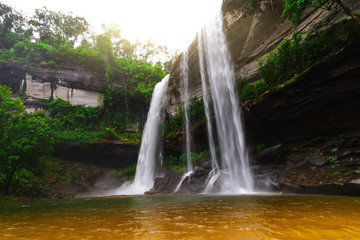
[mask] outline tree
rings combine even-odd
[[[162,54],[167,55],[168,53],[168,51],[167,46],[163,45],[157,45],[150,39],[148,39],[145,44],[142,44],[141,46],[139,55],[141,60],[148,62],[149,60],[150,59],[157,55]]]
[[[115,51],[117,56],[121,58],[134,58],[138,47],[138,42],[134,43],[136,44],[131,44],[131,42],[129,40],[125,39],[121,39],[115,43]]]
[[[9,88],[4,86],[0,86],[0,133],[0,185],[6,194],[9,189],[16,176],[20,176],[22,172],[29,172],[36,164],[37,160],[40,156],[49,154],[52,152],[54,143],[50,127],[44,112],[40,112],[33,114],[29,114],[23,111],[24,106],[19,98],[15,99],[15,100],[11,98],[11,92]]]
[[[163,63],[163,67],[165,71],[169,74],[170,74],[176,59],[177,59],[179,55],[180,55],[179,50],[177,50],[171,54],[170,53],[166,55],[166,57],[168,60]]]
[[[32,30],[26,26],[26,19],[21,13],[16,11],[9,6],[8,6],[0,2],[0,48],[10,49],[16,42],[20,40],[22,35],[28,36],[28,37],[32,35]]]
[[[105,66],[104,64],[105,69],[110,64],[113,62],[113,43],[112,45],[111,37],[105,34],[101,34],[101,35],[96,36],[95,49],[96,52],[101,58],[104,62]]]
[[[308,7],[312,7],[314,8],[313,12],[317,11],[317,10],[326,5],[330,8],[333,4],[337,4],[350,16],[356,21],[360,24],[360,19],[350,8],[343,0],[284,0],[285,2],[285,8],[283,14],[283,16],[287,17],[289,20],[296,23],[300,21],[303,11]]]
[[[83,17],[73,16],[72,13],[65,14],[61,11],[57,12],[52,11],[45,8],[35,10],[35,14],[32,18],[31,23],[34,28],[39,35],[39,41],[46,41],[51,44],[62,40],[63,38],[69,44],[74,45],[78,40],[79,36],[86,34],[89,30],[89,25],[87,21]]]

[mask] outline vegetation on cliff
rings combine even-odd
[[[139,144],[141,133],[128,131],[131,128],[141,130],[145,122],[153,88],[171,69],[171,61],[153,63],[151,60],[157,53],[168,54],[165,46],[157,46],[149,40],[146,44],[137,43],[133,44],[121,37],[119,26],[103,26],[103,33],[98,35],[90,33],[88,24],[84,18],[49,10],[45,8],[36,10],[36,14],[30,19],[0,2],[0,62],[12,66],[33,66],[58,69],[79,67],[93,73],[106,82],[107,87],[103,89],[102,106],[97,108],[90,108],[82,106],[74,106],[61,99],[43,100],[39,102],[48,112],[41,111],[33,114],[24,112],[24,106],[21,100],[11,98],[11,92],[8,88],[0,86],[0,186],[4,193],[8,192],[12,185],[24,187],[40,185],[39,176],[46,175],[41,170],[42,166],[49,168],[53,161],[46,161],[52,153],[54,142],[94,142],[104,139],[115,139]],[[359,41],[360,37],[360,25],[354,24],[358,16],[354,15],[352,20],[344,20],[327,29],[316,29],[308,33],[295,32],[290,39],[286,39],[264,58],[260,59],[259,71],[261,79],[254,83],[249,84],[246,78],[240,77],[237,81],[237,88],[240,100],[244,102],[251,100],[269,90],[281,88],[315,65],[334,55],[349,43]],[[306,6],[314,4],[315,10],[327,4],[331,6],[331,1],[325,0],[291,1],[285,0],[284,16],[295,22],[299,20]],[[176,115],[167,117],[165,128],[166,138],[179,137],[182,130],[183,109],[181,105]],[[202,100],[192,99],[190,105],[190,117],[194,127],[205,122],[204,106]],[[184,171],[185,154],[178,156],[165,156],[164,165],[177,172]],[[209,151],[191,154],[192,161],[196,162],[209,157]],[[120,92],[113,89],[114,82],[123,87]],[[62,172],[57,174],[64,174],[61,181],[68,181],[67,173]],[[133,172],[135,167],[131,166],[125,172]],[[330,162],[336,159],[328,157]],[[341,4],[341,0],[333,2]]]
[[[313,66],[322,62],[334,55],[345,46],[356,41],[360,38],[360,25],[355,24],[353,20],[344,20],[324,30],[319,30],[315,29],[308,33],[293,32],[291,39],[286,39],[281,43],[271,52],[266,56],[259,60],[259,65],[258,69],[261,77],[261,79],[252,84],[247,84],[247,79],[241,77],[237,79],[237,87],[241,101],[245,102],[252,99],[262,94],[270,89],[280,88],[294,80],[298,76]]]
[[[339,5],[343,10],[357,22],[360,24],[360,19],[352,9],[342,0],[284,0],[285,4],[283,15],[283,16],[288,18],[290,20],[295,23],[298,23],[301,19],[302,16],[304,12],[308,7],[312,7],[312,13],[316,11],[321,8],[327,8],[329,9],[335,4]]]
[[[0,86],[0,133],[0,180],[1,192],[7,192],[12,185],[20,187],[31,187],[39,184],[39,158],[51,155],[54,143],[59,142],[75,142],[86,143],[99,141],[105,139],[120,140],[136,144],[140,143],[141,131],[145,121],[154,85],[161,80],[171,68],[172,57],[165,46],[159,46],[149,40],[145,43],[132,43],[121,36],[120,26],[115,25],[103,26],[103,34],[97,34],[90,32],[90,27],[86,19],[61,12],[55,12],[44,8],[36,10],[34,16],[29,17],[0,2],[0,62],[8,66],[25,68],[29,66],[56,69],[68,69],[81,68],[93,74],[104,81],[106,88],[98,90],[103,93],[101,99],[102,107],[92,108],[81,106],[74,106],[61,99],[40,100],[40,104],[47,112],[41,111],[33,114],[24,112],[24,105],[19,98],[12,99],[10,88]],[[122,87],[120,91],[116,91],[111,87],[115,84]],[[162,61],[152,62],[157,59],[162,59]]]
[[[121,31],[118,25],[103,26],[103,34],[92,33],[86,19],[61,12],[52,11],[45,8],[35,10],[35,16],[28,17],[4,4],[0,3],[0,62],[10,66],[35,66],[44,68],[63,69],[82,68],[94,74],[105,82],[106,89],[99,89],[103,94],[103,105],[101,109],[91,109],[83,107],[73,107],[59,100],[52,103],[41,102],[45,108],[50,110],[50,117],[59,120],[60,124],[56,125],[53,129],[62,129],[62,133],[56,134],[61,139],[95,140],[106,135],[95,133],[102,129],[108,128],[107,135],[116,136],[137,124],[140,131],[145,122],[152,92],[156,83],[160,81],[171,68],[172,57],[165,46],[159,46],[149,40],[145,43],[132,43],[121,36]],[[113,84],[121,87],[122,91],[116,91],[112,88]],[[151,62],[162,57],[163,62]],[[88,125],[84,121],[92,122]],[[77,115],[72,117],[70,113]],[[96,121],[92,118],[96,116]]]

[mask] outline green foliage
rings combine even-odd
[[[170,94],[173,95],[178,99],[180,98],[180,93],[176,87],[174,87],[170,90]]]
[[[354,24],[354,20],[344,20],[321,32],[317,32],[315,29],[304,38],[301,33],[295,32],[290,39],[286,39],[264,58],[260,59],[259,68],[259,72],[262,79],[250,85],[247,79],[240,76],[236,81],[236,87],[240,100],[244,102],[250,100],[272,88],[280,88],[293,81],[296,77],[304,72],[312,66],[326,60],[330,56],[335,53],[348,44],[357,41],[360,37],[360,25]]]
[[[28,170],[29,169],[21,168],[19,170],[15,172],[15,174],[13,178],[13,185],[17,185],[22,187],[29,188],[27,187],[37,186],[40,184],[40,180],[39,177],[35,176],[33,172]]]
[[[1,133],[0,140],[0,185],[6,192],[12,184],[16,184],[25,185],[33,179],[31,170],[37,163],[37,161],[40,156],[49,154],[52,152],[54,143],[52,133],[48,119],[44,112],[40,111],[34,114],[29,114],[23,111],[24,107],[20,99],[13,100],[11,97],[11,92],[8,87],[0,86],[0,129]]]
[[[205,112],[203,99],[199,99],[195,98],[191,100],[189,106],[189,113],[191,121],[195,123],[198,123],[206,120],[206,117]],[[210,102],[209,104],[211,105],[212,103]]]
[[[80,36],[84,36],[88,30],[89,25],[85,19],[81,17],[75,16],[71,14],[65,14],[62,12],[55,12],[49,10],[45,8],[35,10],[35,14],[30,22],[32,27],[39,35],[39,40],[43,41],[47,41],[48,44],[53,44],[63,39],[70,44],[75,44]]]
[[[259,70],[261,76],[264,80],[260,87],[261,91],[279,84],[285,83],[297,75],[302,73],[315,64],[324,61],[327,57],[336,52],[344,46],[359,39],[360,35],[360,26],[355,24],[351,20],[346,20],[335,25],[322,32],[315,32],[309,35],[304,39],[300,33],[296,32],[293,34],[291,39],[286,39],[273,51],[266,57],[260,61]]]
[[[165,131],[165,135],[168,137],[172,136],[176,136],[181,130],[184,117],[185,117],[184,112],[184,106],[185,105],[181,104],[178,109],[177,114],[176,114],[172,116],[168,116],[165,122],[165,126],[164,127]],[[196,124],[206,120],[206,117],[205,113],[203,100],[195,98],[190,100],[189,105],[189,113],[192,124]],[[212,105],[212,102],[209,102],[209,105]]]
[[[32,31],[26,25],[26,20],[24,16],[19,12],[13,9],[9,6],[2,3],[0,3],[0,47],[8,50],[12,48],[17,41],[23,36],[31,37]]]
[[[47,109],[50,117],[49,122],[52,128],[53,133],[56,141],[59,142],[77,142],[84,143],[95,142],[101,139],[105,136],[105,133],[103,132],[104,126],[102,119],[103,115],[103,110],[100,108],[92,108],[79,105],[71,105],[70,103],[59,98],[51,102],[42,101],[42,105]]]
[[[105,113],[105,109],[100,107],[94,108],[77,105],[72,105],[68,102],[58,98],[53,101],[40,100],[42,106],[48,110],[50,119],[48,119],[53,131],[55,140],[58,142],[70,142],[89,143],[98,141],[102,139],[109,139],[118,140],[135,144],[140,144],[141,133],[137,132],[128,132],[123,128],[111,127],[112,124],[108,125],[106,121],[108,118]],[[122,115],[118,115],[123,119],[126,118]],[[119,119],[113,118],[114,121]],[[114,101],[111,102],[113,105]]]
[[[295,23],[297,23],[301,20],[302,14],[306,8],[310,6],[314,8],[313,11],[314,12],[324,5],[330,1],[328,0],[284,0],[285,6],[284,5],[284,10],[282,16],[287,18],[291,21]]]
[[[261,95],[263,93],[268,90],[268,86],[265,82],[260,80],[260,81],[255,82],[254,87],[254,94],[257,96]]]
[[[261,80],[258,81],[253,84],[248,84],[248,80],[246,79],[240,79],[242,80],[238,81],[237,80],[236,87],[239,97],[239,99],[244,102],[245,102],[254,98],[260,95],[269,89],[268,84]]]
[[[329,155],[329,159],[328,159],[330,163],[335,164],[339,163],[340,161],[335,158],[336,157],[330,156]]]
[[[133,164],[125,168],[121,169],[118,171],[113,171],[113,173],[118,174],[124,175],[122,174],[129,175],[134,175],[136,171],[136,164]]]
[[[303,49],[301,43],[302,38],[301,33],[297,32],[293,34],[291,39],[286,39],[277,47],[275,51],[270,52],[268,56],[260,62],[259,70],[261,75],[269,86],[284,82],[306,67],[305,64],[308,62],[303,57],[307,58],[309,52],[302,52],[305,50],[312,51],[309,49]]]
[[[180,110],[177,114],[168,116],[165,122],[164,127],[165,136],[168,137],[173,137],[177,135],[177,134],[181,132],[182,123],[182,119],[183,119],[181,111]]]
[[[359,14],[353,11],[350,6],[347,5],[347,1],[341,0],[284,0],[285,4],[284,9],[282,16],[287,18],[291,21],[295,23],[299,23],[301,19],[305,9],[310,8],[311,10],[311,14],[315,12],[319,9],[323,7],[325,7],[330,10],[333,5],[335,4],[337,5],[344,10],[346,14],[347,14],[355,21],[360,25],[360,21]]]
[[[60,142],[75,143],[73,142],[82,143],[89,143],[96,142],[104,138],[105,133],[104,132],[92,131],[80,130],[82,131],[61,130],[56,131],[56,130],[52,133],[54,134],[54,138],[56,142]]]
[[[254,90],[253,91],[253,86],[251,85],[246,85],[242,90],[240,95],[240,99],[243,101],[246,101],[251,99],[255,97]]]
[[[171,168],[174,172],[180,173],[184,171],[186,167],[187,155],[187,153],[184,153],[178,157],[170,155],[166,156],[164,163],[164,166],[167,167]],[[207,150],[205,150],[199,153],[193,152],[190,153],[191,162],[195,164],[201,160],[209,158],[211,155],[209,151]]]
[[[264,149],[265,148],[265,144],[263,143],[264,144],[260,144],[255,148],[259,151],[260,151]]]
[[[138,42],[132,44],[120,36],[120,29],[117,25],[103,26],[104,34],[87,36],[88,24],[85,19],[61,12],[55,12],[44,8],[38,9],[27,26],[33,31],[38,38],[34,38],[20,31],[14,32],[17,28],[13,27],[6,29],[6,34],[2,36],[0,31],[0,41],[8,34],[17,34],[16,41],[7,48],[3,48],[0,44],[0,61],[9,65],[15,64],[25,66],[31,65],[36,67],[60,69],[82,67],[93,73],[100,79],[105,79],[108,87],[104,89],[103,108],[94,110],[89,108],[73,107],[65,103],[56,101],[48,106],[50,115],[55,132],[61,130],[57,135],[58,139],[69,140],[74,139],[88,142],[92,135],[95,141],[98,137],[92,133],[106,127],[114,128],[122,132],[140,122],[140,128],[144,125],[151,97],[154,87],[166,74],[161,63],[154,64],[146,61],[157,54],[167,54],[168,52],[165,46],[158,46],[149,40],[145,45]],[[18,16],[20,21],[13,26],[23,27],[20,23],[21,17],[9,7],[4,5],[0,15],[8,17],[13,14],[10,18],[12,22]],[[113,89],[112,85],[121,86],[121,91]],[[83,38],[80,46],[78,39]],[[0,17],[0,27],[3,26]],[[85,37],[91,38],[90,42]]]
[[[117,129],[113,128],[106,128],[105,133],[103,134],[105,134],[104,138],[118,140],[135,144],[140,144],[142,134],[139,132],[130,132],[118,131]]]
[[[58,98],[47,105],[48,107],[49,116],[54,119],[53,124],[56,129],[71,130],[77,130],[82,129],[86,130],[95,129],[101,127],[99,124],[103,115],[101,108],[92,108],[80,105],[72,105],[68,102],[61,99],[62,98]]]

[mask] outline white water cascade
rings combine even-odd
[[[190,172],[193,170],[193,165],[191,161],[191,142],[190,125],[189,104],[189,97],[188,80],[189,82],[188,75],[189,71],[188,62],[188,49],[186,48],[182,55],[181,63],[180,68],[181,90],[183,98],[182,101],[184,104],[184,120],[186,140],[186,151],[187,167],[187,171]]]
[[[183,175],[174,191],[174,193],[178,192],[186,178],[187,179],[191,180],[190,179],[193,172],[193,164],[191,160],[191,139],[190,126],[189,103],[189,93],[188,84],[189,80],[188,75],[189,71],[188,60],[188,49],[186,48],[182,55],[180,66],[180,81],[181,87],[180,87],[182,95],[182,100],[184,108],[183,110],[184,112],[184,120],[186,140],[186,164],[187,170]]]
[[[211,155],[211,164],[212,170],[209,174],[207,186],[204,192],[211,192],[213,188],[213,185],[217,179],[220,175],[215,148],[215,143],[213,133],[213,128],[211,119],[211,115],[208,97],[207,75],[204,62],[204,55],[202,39],[202,34],[201,31],[198,35],[199,62],[200,72],[202,85],[202,89],[203,97],[204,107],[207,123],[208,140],[209,144],[209,148]]]
[[[162,152],[162,128],[164,121],[164,117],[165,95],[169,79],[169,74],[163,80],[156,85],[153,92],[149,110],[142,137],[140,150],[139,153],[134,182],[127,182],[115,191],[114,195],[129,195],[142,194],[152,188],[156,174],[156,169],[160,164]]]
[[[230,55],[228,51],[225,37],[223,31],[223,19],[220,9],[215,17],[203,29],[202,33],[199,33],[199,56],[201,76],[203,85],[203,94],[207,120],[209,136],[209,143],[212,159],[212,165],[213,169],[209,177],[206,191],[208,193],[237,194],[252,193],[254,188],[253,179],[249,164],[248,154],[245,143],[241,112],[240,106],[234,90],[234,70]],[[219,162],[216,158],[214,146],[214,140],[212,136],[212,129],[210,117],[210,112],[208,104],[206,79],[207,77],[210,84],[211,94],[213,102],[217,129],[217,136],[221,151]]]

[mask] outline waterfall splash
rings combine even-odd
[[[134,182],[127,182],[115,191],[114,195],[129,195],[142,194],[152,188],[156,173],[157,168],[160,164],[162,152],[162,128],[164,120],[164,113],[165,99],[164,99],[169,79],[169,74],[164,79],[155,86],[152,97],[149,110],[142,137],[140,150],[139,153]]]
[[[212,158],[212,166],[213,170],[210,174],[205,192],[210,193],[235,194],[252,193],[254,187],[252,174],[249,165],[248,153],[245,144],[244,133],[242,123],[241,110],[234,89],[234,70],[230,55],[228,51],[225,37],[223,31],[223,19],[220,10],[210,23],[205,26],[202,32],[199,33],[199,54],[200,68],[203,87],[203,94],[207,120],[210,150]],[[210,84],[211,94],[214,106],[214,111],[216,119],[217,135],[221,150],[220,159],[220,165],[216,158],[214,146],[214,140],[212,136],[212,128],[207,97],[207,93],[206,76]]]

